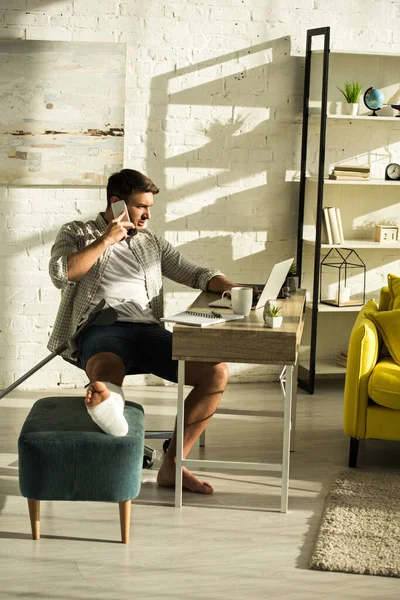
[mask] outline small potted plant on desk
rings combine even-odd
[[[343,95],[346,100],[347,104],[347,114],[355,117],[358,113],[358,102],[362,87],[362,85],[358,82],[345,82],[344,88],[336,87]]]
[[[279,328],[282,324],[283,318],[280,314],[282,308],[275,304],[267,304],[264,313],[264,320],[266,327],[273,328]]]

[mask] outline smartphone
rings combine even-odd
[[[118,216],[124,211],[126,212],[124,219],[130,220],[129,213],[128,213],[126,204],[124,200],[120,200],[116,202],[115,202],[111,205],[114,218]],[[134,231],[135,233],[135,228],[132,228],[128,230],[128,235],[133,235]]]

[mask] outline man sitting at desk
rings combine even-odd
[[[52,248],[49,269],[52,281],[62,292],[60,306],[48,347],[51,351],[70,338],[88,314],[103,297],[118,312],[118,319],[114,324],[107,326],[92,326],[79,341],[79,357],[90,381],[85,400],[89,414],[102,430],[113,435],[127,435],[128,426],[123,414],[124,396],[121,388],[125,376],[139,372],[151,373],[177,383],[177,361],[172,360],[172,334],[161,326],[159,320],[163,315],[163,276],[193,288],[221,293],[235,285],[218,270],[201,267],[186,259],[167,241],[145,228],[151,216],[154,195],[160,191],[148,177],[135,170],[124,169],[109,178],[107,186],[107,206],[105,212],[99,213],[95,219],[87,222],[75,221],[63,225]],[[193,387],[185,402],[184,445],[183,456],[186,457],[215,412],[228,380],[228,369],[225,363],[186,362],[185,383]],[[157,477],[158,485],[168,487],[175,484],[176,427],[171,442]],[[201,481],[184,467],[183,486],[193,492],[211,494],[214,490],[208,482]],[[113,218],[112,204],[119,200],[126,201],[128,215],[124,212]],[[68,349],[63,355],[68,359],[73,358]]]

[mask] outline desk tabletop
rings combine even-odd
[[[276,329],[267,328],[264,324],[263,317],[263,308],[251,311],[250,315],[241,320],[219,324],[207,327],[198,327],[174,324],[173,329],[173,344],[172,353],[174,359],[207,362],[238,362],[260,364],[295,364],[304,326],[305,296],[305,290],[297,290],[290,298],[277,301],[282,310],[283,322],[281,327]],[[221,296],[210,292],[202,292],[188,309],[199,310],[209,309],[208,304]],[[219,312],[231,313],[231,310],[222,308]]]

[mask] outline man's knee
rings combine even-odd
[[[229,372],[227,364],[223,362],[220,363],[210,364],[208,373],[210,382],[212,382],[213,386],[220,390],[224,390],[228,382],[229,376]]]
[[[196,362],[186,362],[185,380],[186,384],[196,387],[201,386],[212,387],[214,390],[223,391],[228,383],[229,375],[228,366],[223,362],[218,363]]]
[[[228,366],[226,363],[222,362],[215,365],[217,373],[217,376],[224,387],[225,388],[228,382],[229,378],[229,371]]]

